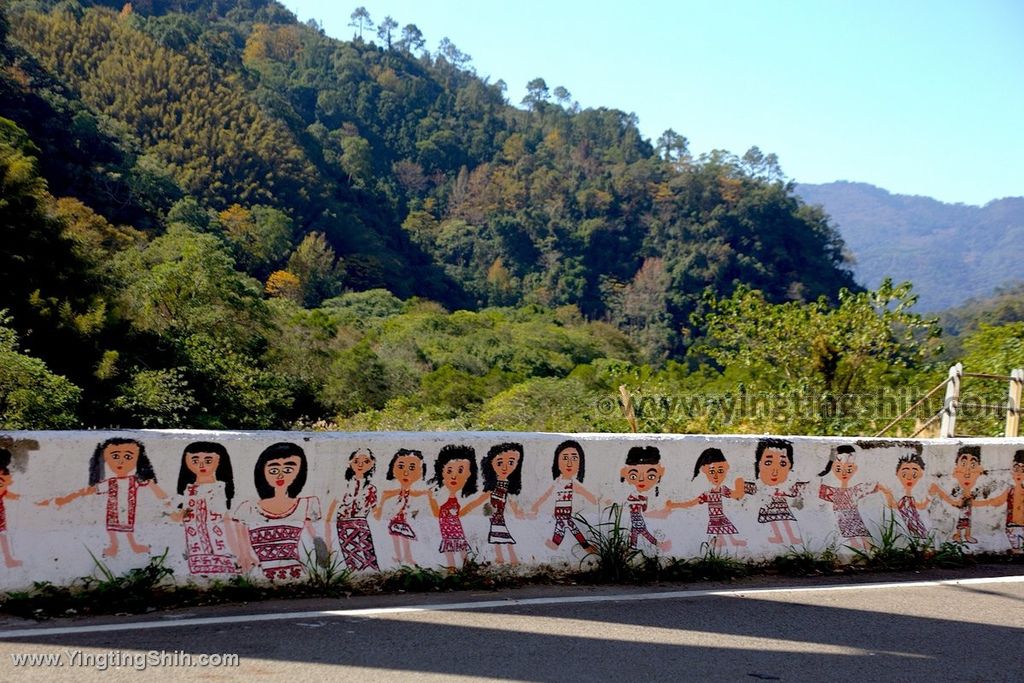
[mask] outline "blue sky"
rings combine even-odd
[[[600,0],[522,0],[510,3],[445,0],[366,0],[360,3],[326,3],[321,0],[283,0],[301,20],[316,19],[332,37],[351,39],[350,13],[364,5],[376,23],[390,14],[400,25],[417,24],[433,52],[444,36],[468,55],[479,76],[506,80],[510,103],[519,104],[527,82],[539,75],[551,89],[562,84],[583,107],[613,107],[637,114],[643,134],[653,140],[669,127],[686,136],[695,154],[721,148],[740,154],[753,145],[777,154],[785,173],[798,182],[817,183],[843,179],[873,183],[895,193],[928,195],[946,202],[981,204],[1004,196],[1024,196],[1024,2],[1017,0],[849,0],[754,0],[615,2]]]

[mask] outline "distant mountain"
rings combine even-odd
[[[1006,198],[992,201],[982,207],[960,204],[947,204],[928,197],[897,195],[869,184],[841,181],[825,184],[799,184],[795,193],[809,204],[824,206],[856,260],[854,270],[858,282],[873,288],[886,275],[898,281],[911,280],[920,296],[919,308],[924,311],[934,311],[958,305],[973,297],[986,296],[1002,284],[1024,278],[1021,260],[1024,255],[1024,197]]]

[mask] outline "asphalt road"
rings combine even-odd
[[[0,681],[133,681],[138,680],[397,681],[510,680],[525,681],[922,681],[1024,681],[1024,576],[1012,576],[1020,565],[959,574],[946,572],[801,581],[765,578],[720,586],[705,584],[635,588],[555,587],[492,593],[387,596],[331,601],[280,602],[133,617],[52,621],[41,624],[9,618],[0,620]],[[188,666],[184,655],[238,654],[238,667]],[[56,656],[49,664],[15,665],[15,657],[30,653]],[[166,665],[141,667],[149,651],[164,651]],[[123,666],[100,670],[104,659]]]

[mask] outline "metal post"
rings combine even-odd
[[[963,374],[963,367],[960,362],[950,368],[948,376],[949,381],[946,388],[940,433],[941,438],[953,438],[955,434],[955,425],[959,401],[961,378]]]
[[[1024,369],[1017,368],[1011,371],[1007,409],[1005,437],[1016,438],[1019,432],[1022,397],[1022,390],[1024,390]]]

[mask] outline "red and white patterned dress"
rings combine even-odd
[[[439,509],[439,524],[442,540],[438,551],[444,553],[453,552],[465,552],[470,550],[461,521],[459,514],[461,506],[457,498],[452,495]]]
[[[187,558],[190,573],[199,575],[214,574],[233,574],[239,571],[237,563],[227,544],[227,517],[225,483],[220,481],[201,484],[195,483],[187,485],[184,494],[184,516],[183,521]]]
[[[409,505],[411,492],[409,490],[399,489],[398,498],[400,502],[399,508],[393,517],[389,520],[388,527],[389,534],[394,537],[402,537],[412,540],[416,540],[416,535],[406,516]]]
[[[336,518],[336,528],[342,554],[348,568],[357,571],[366,569],[379,570],[371,533],[367,519],[377,502],[377,488],[372,484],[355,479],[347,483]]]
[[[107,495],[105,520],[107,531],[134,532],[136,513],[138,489],[149,484],[148,480],[140,482],[134,474],[123,477],[112,477],[96,485],[96,495]]]
[[[725,484],[702,493],[698,498],[698,502],[708,506],[709,521],[706,534],[711,535],[729,535],[738,534],[738,530],[724,513],[722,502],[722,496],[728,497],[732,496],[732,490]]]
[[[859,513],[857,504],[860,499],[874,492],[874,486],[866,483],[862,483],[852,487],[842,488],[822,484],[819,491],[819,498],[832,504],[837,520],[840,533],[844,538],[871,537]]]
[[[304,569],[299,547],[302,533],[307,523],[321,519],[320,501],[315,497],[301,497],[296,499],[294,506],[286,512],[277,515],[267,512],[257,503],[245,501],[239,507],[235,518],[246,525],[251,546],[267,579],[283,580],[301,578]]]
[[[657,545],[657,540],[647,527],[645,518],[643,514],[648,508],[648,500],[646,496],[635,492],[627,497],[627,502],[630,513],[630,548],[636,548],[638,539],[641,536],[646,539],[652,544]]]
[[[567,528],[574,536],[580,545],[586,547],[588,544],[585,537],[573,520],[573,500],[574,480],[570,479],[558,478],[556,485],[561,487],[556,489],[554,512],[555,527],[553,532],[552,541],[556,546],[561,544]]]

